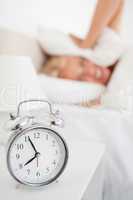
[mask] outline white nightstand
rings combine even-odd
[[[102,182],[100,182],[103,178],[103,169],[102,162],[104,154],[105,146],[93,140],[88,139],[88,140],[82,138],[80,134],[75,138],[73,134],[66,134],[69,128],[69,133],[71,132],[71,128],[67,127],[64,132],[65,137],[68,143],[70,154],[69,161],[66,169],[62,176],[59,178],[58,182],[53,183],[50,185],[41,189],[42,190],[36,190],[28,189],[16,183],[9,174],[6,167],[5,156],[5,148],[3,147],[0,148],[0,195],[2,199],[9,200],[13,199],[14,200],[44,200],[42,199],[49,200],[89,200],[87,199],[96,200],[101,200],[102,190]]]

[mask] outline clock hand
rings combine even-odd
[[[35,152],[36,153],[38,153],[35,147],[35,146],[29,136],[28,135],[28,139],[31,145]]]
[[[37,158],[37,160],[40,155],[41,154],[37,152],[37,154],[36,152],[34,157],[33,157],[28,161],[24,164],[24,166],[28,165],[30,163],[36,158]]]
[[[32,162],[36,157],[36,154],[35,156],[25,163],[24,166],[25,166]]]
[[[37,169],[39,166],[39,160],[37,155]]]

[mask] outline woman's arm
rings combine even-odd
[[[91,27],[89,32],[83,41],[73,36],[72,37],[73,40],[82,48],[90,48],[94,46],[100,35],[106,26],[109,26],[114,19],[115,21],[115,16],[118,16],[119,13],[117,12],[120,12],[120,7],[122,7],[123,3],[124,0],[98,0],[98,1],[94,15],[92,21]]]
[[[95,13],[93,18],[92,23],[90,30],[85,39],[82,43],[81,46],[84,48],[88,48],[93,46],[99,37],[104,28],[108,25],[113,17],[116,13],[119,8],[122,1],[123,0],[98,0],[98,2]]]
[[[116,13],[112,18],[108,25],[109,27],[118,32],[121,30],[121,25],[123,13],[124,4],[124,0],[121,0],[120,5]]]

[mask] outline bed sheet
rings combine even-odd
[[[60,110],[61,109],[66,122],[69,126],[73,132],[66,134],[71,134],[73,138],[73,133],[75,130],[79,130],[86,138],[93,138],[102,142],[106,143],[106,153],[104,159],[104,181],[101,183],[102,187],[99,185],[103,190],[100,191],[103,193],[104,199],[109,200],[132,200],[133,198],[133,156],[133,114],[126,112],[122,110],[116,110],[104,108],[102,107],[91,109],[74,106],[60,106]]]

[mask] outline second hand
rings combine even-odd
[[[39,160],[37,155],[37,169],[39,166]]]

